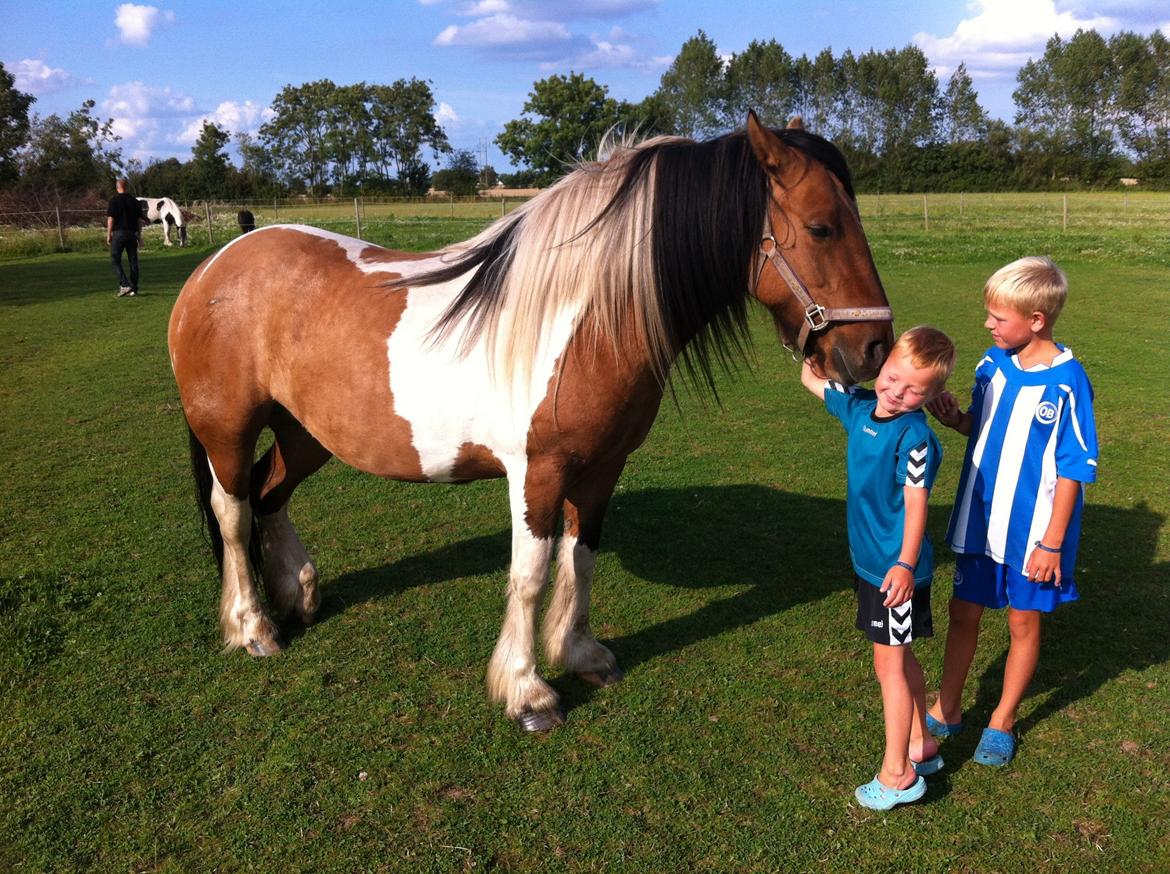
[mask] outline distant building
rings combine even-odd
[[[1139,179],[1131,177],[1123,177],[1119,179],[1121,186],[1128,187],[1133,187],[1139,185]]]

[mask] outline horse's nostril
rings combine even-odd
[[[866,350],[868,360],[878,365],[883,364],[889,352],[888,346],[884,340],[874,340],[867,345]]]

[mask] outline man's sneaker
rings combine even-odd
[[[119,297],[127,296],[133,294],[134,292],[132,288],[128,286],[121,286],[117,295]]]
[[[131,288],[129,291],[128,296],[137,296],[138,292],[136,288]]]

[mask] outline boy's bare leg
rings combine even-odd
[[[1031,681],[1038,663],[1041,634],[1041,615],[1040,611],[1020,610],[1008,607],[1009,630],[1011,639],[1005,666],[1003,687],[1000,701],[989,721],[989,727],[1003,731],[1010,732],[1014,726],[1018,707]]]
[[[881,769],[877,776],[881,783],[895,789],[906,789],[918,779],[914,771],[908,755],[911,725],[914,712],[914,704],[910,686],[907,680],[905,657],[909,650],[906,646],[891,646],[874,643],[874,669],[881,688],[885,729],[886,746]]]
[[[931,759],[938,753],[939,747],[937,740],[927,731],[925,721],[925,678],[921,666],[913,652],[907,647],[904,666],[905,674],[913,705],[909,742],[909,756],[912,761],[921,762]]]
[[[946,643],[943,672],[938,700],[929,708],[930,715],[947,725],[962,722],[962,695],[977,645],[981,618],[984,610],[983,606],[972,602],[952,598],[948,609],[950,621]]]

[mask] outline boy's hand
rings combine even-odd
[[[914,592],[914,581],[912,572],[896,564],[888,570],[879,591],[887,593],[882,605],[887,608],[900,606],[910,600]]]
[[[1026,565],[1025,571],[1027,578],[1030,582],[1041,583],[1054,582],[1058,588],[1061,583],[1061,573],[1060,566],[1061,554],[1057,552],[1049,552],[1036,547],[1032,552]]]
[[[963,414],[956,399],[952,393],[944,390],[925,405],[928,411],[942,424],[947,427],[954,428],[960,423]]]

